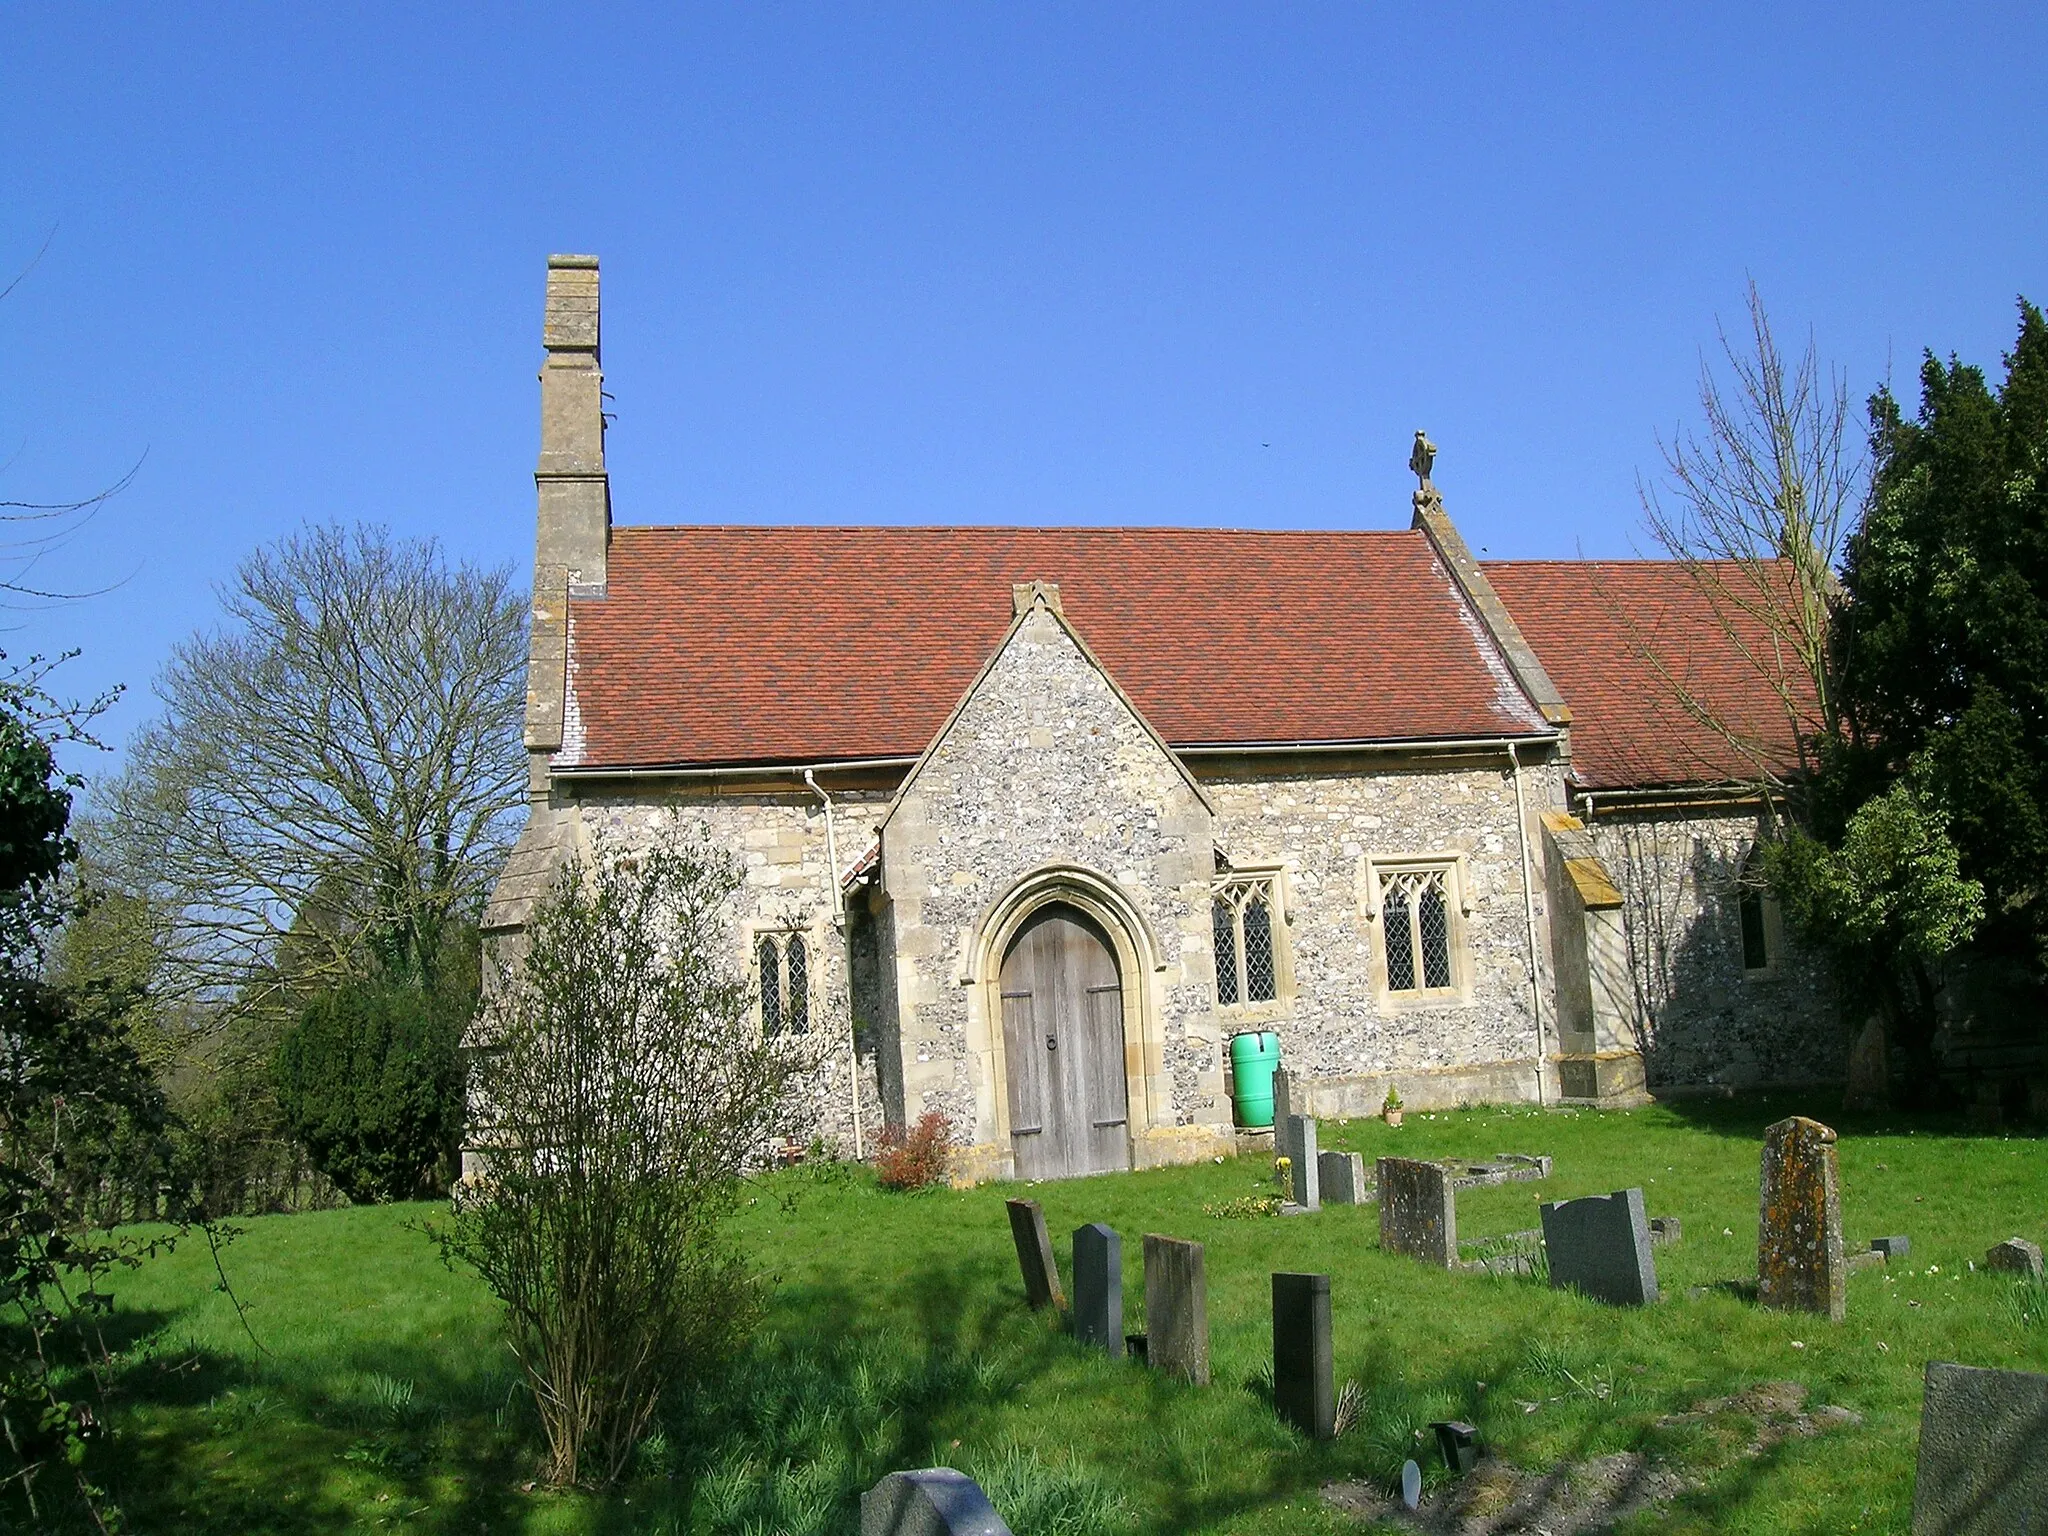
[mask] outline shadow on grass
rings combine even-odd
[[[1892,1109],[1853,1112],[1844,1107],[1839,1086],[1706,1096],[1686,1095],[1657,1099],[1658,1106],[1693,1129],[1724,1137],[1757,1142],[1760,1149],[1766,1127],[1793,1114],[1817,1120],[1847,1136],[1915,1136],[1946,1139],[2022,1138],[2040,1139],[2048,1135],[2048,1127],[2036,1124],[2013,1124],[1990,1129],[1974,1123],[1963,1112],[1943,1109]]]

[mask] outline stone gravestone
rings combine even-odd
[[[860,1536],[1012,1536],[1011,1529],[998,1514],[976,1482],[950,1467],[890,1473],[861,1497]]]
[[[1906,1234],[1874,1238],[1870,1243],[1871,1250],[1880,1253],[1888,1260],[1892,1258],[1905,1258],[1910,1252],[1910,1239]]]
[[[1838,1321],[1845,1315],[1845,1264],[1839,1204],[1839,1181],[1834,1130],[1812,1120],[1794,1116],[1766,1128],[1760,1180],[1759,1302],[1773,1308],[1812,1311]]]
[[[2044,1267],[2042,1248],[2031,1241],[2015,1236],[1990,1248],[1985,1255],[1985,1267],[1991,1271],[2023,1274],[2035,1279],[2043,1279]]]
[[[2039,1536],[2048,1526],[2048,1375],[1931,1362],[1926,1366],[1911,1536]]]
[[[1632,1188],[1611,1194],[1542,1204],[1540,1211],[1552,1288],[1572,1287],[1597,1300],[1624,1306],[1657,1302],[1658,1290],[1642,1189]]]
[[[1147,1320],[1147,1361],[1153,1368],[1181,1376],[1200,1386],[1210,1382],[1209,1333],[1206,1312],[1205,1254],[1201,1244],[1148,1233],[1143,1239],[1144,1280]]]
[[[1380,1158],[1376,1168],[1379,1199],[1381,1244],[1383,1251],[1416,1257],[1444,1268],[1454,1267],[1457,1261],[1454,1191],[1449,1173],[1437,1164],[1405,1158]]]
[[[1317,1138],[1317,1121],[1307,1116],[1293,1113],[1286,1122],[1286,1155],[1290,1158],[1293,1202],[1305,1211],[1316,1211],[1321,1208]]]
[[[1006,1206],[1029,1305],[1035,1310],[1051,1305],[1064,1307],[1065,1301],[1041,1206],[1038,1201],[1010,1199]]]
[[[1326,1203],[1333,1205],[1357,1205],[1365,1203],[1367,1189],[1361,1154],[1324,1151],[1318,1154],[1318,1176],[1319,1194]]]
[[[1331,1323],[1330,1276],[1323,1274],[1273,1273],[1272,1286],[1275,1409],[1279,1416],[1315,1440],[1335,1437],[1335,1390]]]
[[[1277,1155],[1285,1155],[1288,1119],[1297,1110],[1293,1100],[1292,1075],[1283,1067],[1275,1069],[1272,1080],[1274,1115],[1273,1122]]]
[[[1114,1358],[1122,1358],[1125,1343],[1122,1316],[1121,1244],[1119,1235],[1109,1226],[1095,1222],[1075,1230],[1073,1245],[1073,1270],[1074,1286],[1073,1333],[1080,1342],[1101,1346]]]

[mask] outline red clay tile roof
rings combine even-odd
[[[572,716],[559,767],[674,766],[911,757],[922,751],[1000,641],[1012,619],[1012,582],[1057,581],[1065,615],[1160,733],[1174,746],[1522,735],[1547,731],[1418,531],[1249,532],[1196,529],[708,527],[615,527],[609,554],[607,597],[571,601]]]
[[[1755,778],[1755,761],[1679,703],[1680,688],[1712,706],[1714,714],[1755,745],[1774,771],[1783,772],[1796,762],[1794,734],[1783,705],[1762,670],[1743,654],[1773,655],[1768,626],[1715,598],[1713,586],[1673,561],[1483,561],[1485,573],[1574,713],[1570,738],[1574,780],[1591,788],[1703,785]],[[1722,591],[1743,591],[1731,566]],[[1734,638],[1718,616],[1724,611],[1734,620]]]

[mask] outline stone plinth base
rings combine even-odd
[[[1632,1107],[1650,1103],[1643,1060],[1639,1052],[1627,1051],[1578,1055],[1562,1055],[1555,1061],[1562,1098],[1607,1107]]]

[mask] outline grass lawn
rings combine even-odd
[[[1327,1481],[1389,1478],[1409,1454],[1445,1476],[1416,1435],[1431,1418],[1469,1418],[1497,1453],[1528,1468],[1634,1448],[1681,1470],[1690,1488],[1627,1527],[1643,1531],[1907,1532],[1922,1368],[1929,1358],[2048,1371],[2041,1293],[1968,1267],[2002,1237],[2048,1238],[2048,1165],[2040,1139],[1971,1134],[1952,1122],[1840,1118],[1826,1100],[1784,1096],[1621,1113],[1482,1110],[1323,1126],[1325,1148],[1422,1156],[1551,1153],[1551,1179],[1460,1194],[1459,1235],[1468,1241],[1537,1226],[1536,1202],[1642,1184],[1652,1214],[1683,1218],[1683,1242],[1655,1251],[1666,1302],[1640,1311],[1607,1308],[1524,1279],[1440,1273],[1378,1251],[1375,1209],[1330,1209],[1313,1218],[1212,1218],[1203,1208],[1272,1189],[1268,1167],[1250,1160],[1038,1186],[1065,1272],[1073,1228],[1100,1219],[1125,1234],[1127,1326],[1142,1327],[1141,1233],[1158,1231],[1206,1243],[1215,1385],[1192,1389],[1080,1349],[1026,1309],[1001,1203],[1017,1186],[891,1197],[854,1172],[798,1169],[757,1181],[738,1226],[775,1286],[768,1327],[715,1400],[683,1406],[644,1449],[636,1482],[604,1498],[532,1488],[533,1425],[487,1295],[469,1275],[446,1271],[416,1226],[437,1207],[368,1208],[250,1221],[224,1258],[251,1329],[245,1333],[199,1246],[157,1262],[119,1285],[123,1440],[109,1478],[138,1532],[852,1531],[858,1492],[892,1468],[949,1463],[978,1476],[1019,1533],[1330,1532],[1365,1528],[1318,1497]],[[1789,1112],[1811,1112],[1839,1127],[1846,1236],[1911,1235],[1910,1261],[1850,1276],[1846,1323],[1763,1312],[1726,1283],[1754,1278],[1760,1128]],[[1338,1378],[1359,1381],[1366,1403],[1356,1430],[1331,1445],[1307,1444],[1270,1413],[1270,1271],[1331,1273]],[[1756,1427],[1739,1411],[1658,1426],[1698,1402],[1788,1379],[1861,1421],[1745,1455]]]

